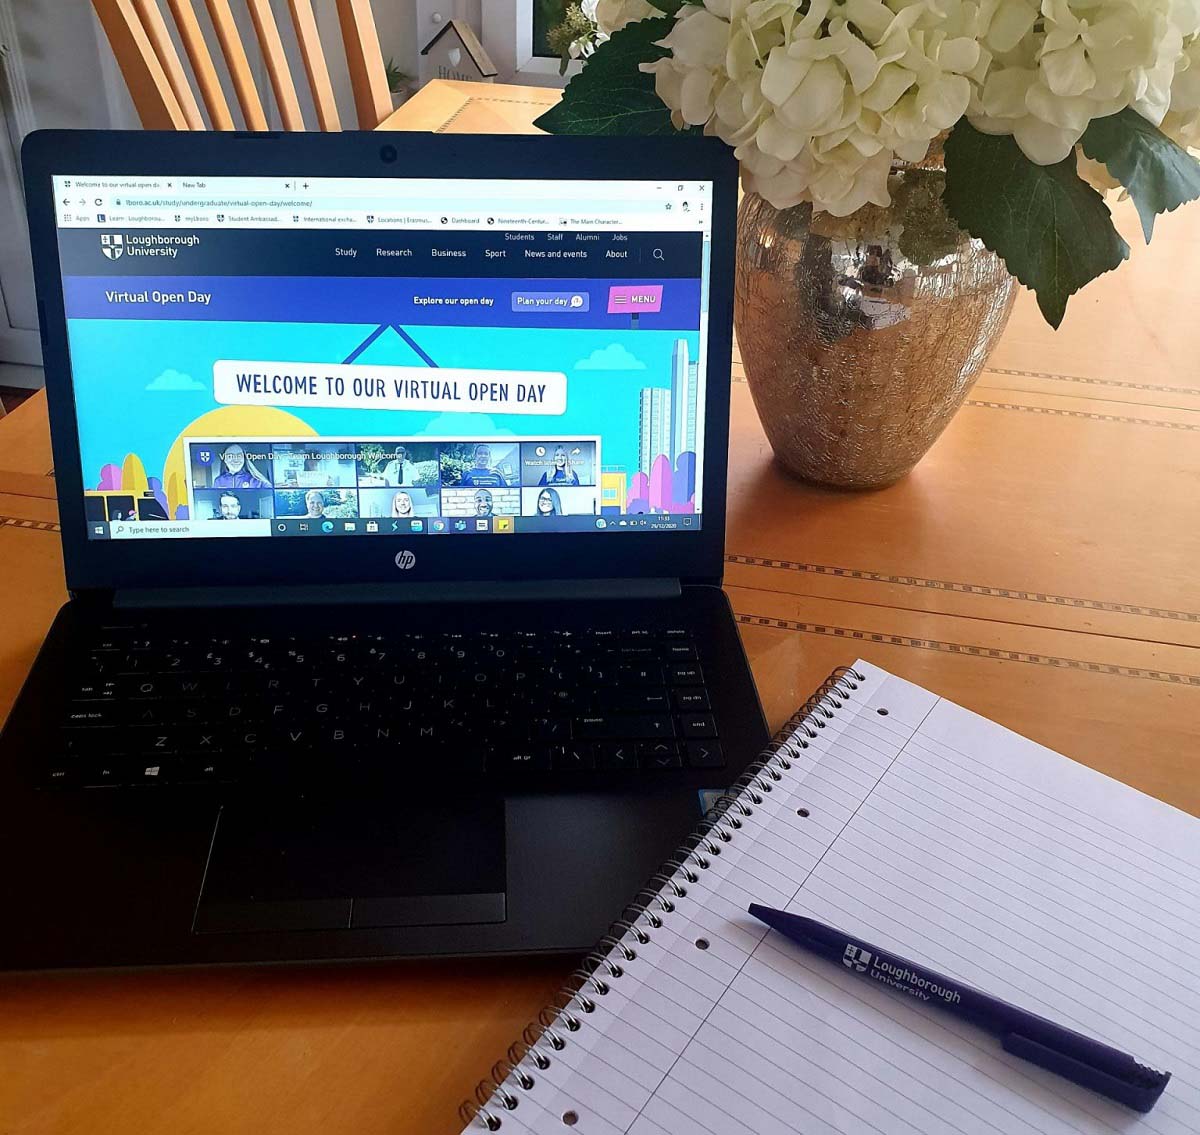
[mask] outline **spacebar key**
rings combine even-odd
[[[674,737],[673,719],[668,715],[613,714],[583,717],[575,719],[573,736],[579,740],[646,739]]]

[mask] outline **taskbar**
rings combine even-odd
[[[643,513],[545,517],[505,516],[480,516],[392,518],[348,517],[301,517],[182,521],[88,521],[86,530],[90,539],[111,540],[248,537],[391,536],[540,533],[695,531],[701,527],[700,514]]]

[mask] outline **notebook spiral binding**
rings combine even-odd
[[[666,860],[627,906],[552,999],[477,1086],[474,1098],[461,1103],[458,1114],[464,1125],[476,1124],[486,1131],[501,1131],[503,1112],[516,1110],[521,1102],[508,1082],[527,1092],[535,1088],[536,1078],[525,1066],[527,1059],[539,1071],[551,1067],[552,1054],[567,1046],[566,1036],[585,1027],[580,1017],[596,1011],[594,996],[603,997],[610,991],[609,982],[625,975],[621,961],[634,962],[638,954],[625,938],[632,937],[637,945],[653,941],[639,921],[643,919],[651,932],[664,926],[663,916],[676,910],[672,898],[687,895],[677,876],[693,884],[719,853],[721,843],[731,843],[742,825],[739,816],[748,816],[782,778],[799,754],[853,694],[865,677],[851,667],[837,667],[778,731],[755,762],[720,796],[673,856]]]

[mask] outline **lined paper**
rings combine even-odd
[[[555,1028],[565,1042],[544,1071],[527,1058],[530,1089],[505,1081],[516,1108],[490,1107],[506,1131],[561,1135],[568,1127],[587,1135],[860,1135],[1139,1133],[1190,1135],[1200,1130],[1200,829],[1198,821],[861,661],[864,680],[804,749],[792,747],[792,767],[741,798],[746,810],[726,832],[693,882],[674,874],[685,895],[662,892],[674,909],[657,911],[660,927],[639,921],[650,941],[622,940],[637,956],[622,966],[590,1013],[570,1007],[579,1029]],[[1156,1109],[1144,1117],[1009,1055],[989,1035],[804,952],[744,913],[751,901],[806,914],[1097,1038],[1174,1075]]]

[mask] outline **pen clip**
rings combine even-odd
[[[1005,1051],[1140,1112],[1149,1112],[1157,1102],[1170,1078],[1171,1073],[1157,1071],[1131,1060],[1130,1075],[1121,1075],[1102,1070],[1054,1048],[1016,1032],[1010,1032],[1003,1035],[1002,1044]]]

